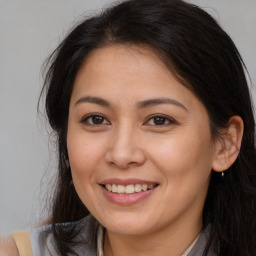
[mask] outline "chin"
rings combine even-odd
[[[139,216],[133,215],[129,213],[129,216],[126,216],[126,217],[122,214],[119,215],[119,217],[115,217],[106,219],[106,218],[102,221],[99,220],[100,222],[109,232],[116,233],[124,235],[138,235],[148,233],[152,227],[149,225],[152,224],[152,218],[151,220],[147,218],[140,218]]]
[[[131,236],[137,236],[145,234],[149,232],[148,227],[144,226],[137,226],[135,222],[134,224],[126,224],[118,226],[112,225],[110,225],[107,227],[106,228],[109,232],[118,234],[122,235]]]

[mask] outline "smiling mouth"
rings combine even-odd
[[[127,185],[109,184],[103,184],[102,186],[107,190],[110,192],[118,194],[132,194],[142,192],[144,192],[148,190],[152,190],[154,188],[158,186],[158,184],[131,184]]]

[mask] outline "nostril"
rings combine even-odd
[[[134,166],[142,165],[145,162],[146,158],[143,150],[141,149],[131,142],[130,145],[122,145],[122,147],[119,145],[114,146],[116,147],[111,148],[110,147],[106,153],[105,158],[107,162],[110,166],[116,167],[121,169],[125,169]]]

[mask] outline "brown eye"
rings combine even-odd
[[[90,125],[104,125],[109,124],[109,121],[107,119],[100,115],[91,115],[86,117],[82,120],[82,124],[83,123]]]
[[[100,116],[94,116],[90,119],[92,119],[92,123],[95,124],[97,124],[98,125],[103,123],[104,122],[104,118]]]
[[[176,122],[170,118],[166,116],[158,115],[154,115],[156,116],[152,116],[147,122],[148,125],[155,126],[167,126],[173,124],[177,123]]]
[[[160,117],[156,117],[152,119],[154,120],[153,121],[155,125],[164,125],[166,122],[166,118]]]

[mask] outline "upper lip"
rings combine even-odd
[[[123,185],[136,184],[144,184],[148,185],[155,184],[160,184],[154,181],[151,181],[145,180],[134,178],[125,179],[115,178],[110,178],[108,179],[102,180],[102,181],[98,183],[102,185],[113,184]]]

